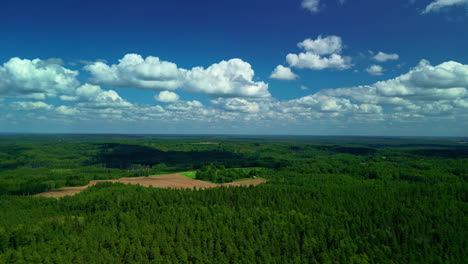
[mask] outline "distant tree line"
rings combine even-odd
[[[215,166],[207,165],[209,166],[204,166],[196,172],[196,179],[208,181],[215,183],[224,183],[231,182],[242,179],[251,178],[255,178],[260,176],[260,170],[253,168],[245,168],[241,169],[237,168],[226,169],[223,165]]]

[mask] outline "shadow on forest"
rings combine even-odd
[[[464,148],[460,147],[461,148],[445,149],[424,149],[414,150],[410,153],[415,154],[420,156],[431,157],[449,158],[453,159],[458,158],[468,158],[468,148]]]
[[[334,153],[339,153],[357,155],[372,155],[376,153],[377,151],[376,149],[363,147],[345,147],[333,145],[334,146],[328,146],[324,145],[326,146],[317,146],[316,148],[320,150],[333,152]]]
[[[93,163],[102,164],[109,168],[129,169],[139,165],[152,167],[157,165],[170,167],[173,170],[186,170],[197,169],[204,165],[211,165],[224,164],[229,167],[241,166],[245,159],[240,156],[230,152],[213,150],[214,151],[163,151],[149,147],[140,145],[131,145],[115,143],[105,143],[103,144],[98,144],[101,148]]]

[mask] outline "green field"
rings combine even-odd
[[[196,177],[196,171],[187,171],[185,172],[179,172],[179,174],[180,174],[187,177],[191,179],[195,179]]]

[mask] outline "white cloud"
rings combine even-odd
[[[260,109],[259,104],[255,102],[251,102],[247,100],[240,98],[219,98],[215,100],[210,101],[212,102],[211,103],[223,109],[228,111],[232,111],[248,113],[255,113],[259,111]]]
[[[107,90],[109,91],[102,91],[97,97],[92,100],[88,102],[79,103],[78,105],[80,105],[84,107],[99,108],[125,108],[130,107],[133,105],[132,104],[121,98],[118,94],[118,93],[112,90]]]
[[[355,101],[364,103],[373,104],[385,105],[392,106],[398,106],[412,103],[409,100],[398,97],[387,97],[377,94],[377,89],[373,86],[359,86],[357,87],[343,88],[331,89],[327,89],[319,91],[318,94],[339,97],[347,97]]]
[[[179,96],[176,93],[168,91],[161,91],[160,93],[154,96],[154,99],[159,102],[168,103],[173,103],[179,100]]]
[[[75,109],[77,108],[69,107],[63,105],[61,106],[60,106],[55,109],[57,113],[65,115],[74,115],[79,113],[79,110]]]
[[[300,87],[301,90],[307,90],[310,88],[306,87],[308,86],[302,85]]]
[[[299,105],[313,108],[314,110],[322,112],[338,112],[345,111],[351,108],[352,105],[349,99],[339,98],[335,97],[325,96],[314,94],[315,95],[306,96],[298,99],[292,100]]]
[[[202,132],[216,124],[226,130],[235,125],[240,127],[251,128],[250,132],[260,130],[268,132],[285,127],[306,127],[310,128],[320,126],[339,128],[352,124],[364,124],[371,126],[383,121],[387,125],[393,122],[435,122],[439,120],[456,120],[457,124],[468,123],[468,66],[454,61],[449,61],[433,66],[427,61],[423,60],[415,67],[406,73],[391,79],[364,86],[322,90],[314,94],[291,100],[281,100],[269,97],[242,98],[234,94],[261,94],[260,82],[254,82],[254,73],[249,64],[238,59],[213,64],[207,68],[198,67],[191,70],[179,69],[183,85],[177,89],[214,95],[221,93],[222,97],[211,100],[211,104],[205,105],[198,101],[180,101],[177,94],[170,91],[162,91],[155,98],[170,103],[166,106],[152,106],[129,103],[113,90],[106,90],[97,85],[85,84],[80,86],[73,82],[63,90],[53,90],[42,97],[38,94],[30,93],[22,94],[31,98],[45,99],[50,95],[58,95],[61,100],[68,101],[67,105],[54,106],[50,103],[31,101],[19,101],[11,103],[9,98],[0,107],[6,111],[0,118],[22,122],[55,122],[83,124],[119,124],[124,122],[145,128],[152,123],[162,127],[179,125],[178,132],[184,126],[198,126]],[[58,62],[46,62],[42,61],[38,67],[59,67]],[[319,61],[339,54],[333,53],[325,58],[317,54]],[[213,87],[217,82],[221,88]],[[20,76],[16,73],[10,76]]]
[[[270,76],[270,78],[274,79],[283,80],[294,80],[298,78],[298,75],[292,72],[290,68],[282,66],[283,65],[278,65],[274,70]]]
[[[292,100],[279,102],[275,107],[283,116],[283,118],[288,118],[294,120],[315,120],[321,122],[332,122],[340,120],[358,119],[363,120],[366,122],[373,121],[382,120],[383,116],[383,109],[381,106],[374,104],[361,104],[353,103],[349,98],[343,98],[317,93]]]
[[[370,67],[366,68],[366,70],[369,74],[374,75],[383,75],[384,70],[382,66],[378,65],[371,65]]]
[[[357,111],[358,113],[365,114],[380,114],[383,112],[383,108],[382,107],[378,105],[368,104],[362,104],[358,106]]]
[[[302,7],[308,10],[313,13],[315,13],[319,12],[319,10],[320,0],[303,0],[302,3]]]
[[[380,62],[385,62],[389,60],[397,60],[399,59],[399,55],[395,53],[391,54],[389,54],[379,51],[374,57],[373,55],[373,59]]]
[[[92,76],[90,81],[94,84],[113,87],[124,88],[132,88],[156,90],[174,90],[178,88],[182,85],[182,74],[177,65],[171,62],[162,61],[157,57],[148,56],[145,60],[139,54],[126,54],[123,58],[119,60],[119,64],[115,64],[110,66],[102,62],[96,62],[85,66],[84,69],[90,72]]]
[[[53,106],[43,102],[38,102],[22,101],[19,101],[11,103],[12,108],[16,110],[23,110],[27,111],[32,110],[49,110],[53,109]]]
[[[341,38],[337,36],[328,36],[324,38],[318,35],[317,40],[307,39],[297,44],[298,46],[306,51],[298,54],[291,53],[286,56],[286,60],[291,67],[312,69],[315,70],[321,70],[329,68],[343,70],[348,69],[352,67],[351,58],[347,56],[340,55],[343,47]],[[330,55],[327,57],[323,57],[323,55]]]
[[[431,66],[429,62],[423,59],[417,66],[407,73],[391,80],[379,82],[374,85],[377,89],[377,92],[386,96],[430,96],[439,97],[444,94],[450,97],[458,97],[466,94],[466,87],[468,87],[468,65],[464,65],[457,62],[451,61],[445,62],[436,66]]]
[[[466,99],[460,99],[454,100],[454,104],[458,107],[463,108],[468,108],[468,98],[464,98]]]
[[[58,64],[45,61],[38,59],[31,60],[16,58],[11,59],[0,67],[0,96],[11,96],[43,100],[49,97],[53,97],[59,94],[67,94],[72,92],[79,84],[76,78],[78,72],[64,68]]]
[[[115,87],[134,88],[156,90],[171,90],[182,89],[190,92],[201,93],[216,96],[223,96],[230,97],[234,96],[249,97],[269,97],[268,84],[261,82],[253,82],[254,72],[250,64],[239,59],[232,59],[228,61],[222,61],[212,65],[207,68],[199,67],[195,67],[190,70],[179,68],[174,63],[162,61],[156,57],[148,57],[144,60],[140,55],[134,54],[127,54],[119,62],[119,64],[109,66],[101,62],[96,62],[92,64],[85,66],[84,69],[90,72],[93,77],[89,80],[94,84]]]
[[[70,96],[60,96],[60,99],[64,101],[69,101],[76,102],[80,107],[95,108],[122,108],[131,107],[132,104],[121,98],[118,93],[112,90],[108,90],[106,91],[95,85],[85,84],[75,89],[74,95]]]
[[[321,55],[325,55],[337,53],[337,54],[341,53],[343,47],[342,45],[342,41],[341,37],[337,36],[328,36],[324,38],[320,35],[315,40],[308,38],[301,42],[297,44],[299,48],[301,48],[314,54]]]
[[[438,102],[434,102],[422,104],[413,104],[402,107],[402,109],[395,109],[405,112],[409,112],[416,113],[429,116],[446,115],[448,115],[454,110],[454,106],[447,102],[441,101],[436,101]]]
[[[183,89],[195,93],[202,93],[215,96],[222,97],[269,97],[268,84],[261,82],[253,82],[254,72],[250,64],[239,59],[232,59],[230,60],[214,64],[207,68],[199,67],[192,68],[191,70],[184,70],[185,81]]]
[[[60,96],[60,99],[64,101],[88,101],[92,100],[101,94],[103,91],[99,86],[87,84],[84,84],[75,90],[73,95],[66,95]]]
[[[329,57],[322,57],[318,55],[308,52],[304,53],[296,54],[291,54],[291,53],[286,56],[286,59],[290,66],[300,68],[304,68],[316,70],[321,70],[331,68],[342,70],[348,69],[352,66],[350,57],[343,57],[338,54],[333,54]]]
[[[433,67],[428,61],[422,60],[418,65],[407,73],[392,79],[378,82],[372,85],[337,89],[329,89],[323,90],[317,93],[319,95],[348,98],[354,101],[369,104],[388,106],[390,111],[405,112],[409,114],[399,114],[395,117],[402,118],[421,118],[425,116],[460,116],[464,112],[468,98],[468,66],[452,61],[445,62]]]
[[[317,13],[321,11],[320,2],[322,0],[302,0],[302,2],[301,4],[303,8],[308,10],[312,13]],[[347,1],[348,0],[339,0],[340,5],[344,5]]]
[[[200,102],[196,100],[192,100],[194,101],[179,101],[173,104],[167,106],[166,109],[174,111],[181,111],[183,112],[192,111],[195,109],[204,107],[202,106],[204,105]]]
[[[432,12],[436,12],[444,8],[450,7],[453,6],[461,6],[465,5],[468,6],[468,0],[436,0],[432,2],[421,12],[424,14]]]

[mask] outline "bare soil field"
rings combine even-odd
[[[266,182],[266,180],[262,179],[251,179],[253,180],[248,180],[235,182],[219,184],[221,186],[229,186],[233,187],[246,186],[252,185],[255,186]]]
[[[190,189],[197,188],[201,189],[218,187],[223,186],[229,186],[234,187],[256,185],[266,182],[264,179],[255,179],[237,182],[218,184],[188,178],[182,175],[176,174],[166,174],[168,175],[163,175],[147,177],[136,177],[124,178],[109,180],[95,180],[84,186],[76,187],[65,187],[33,195],[39,197],[47,197],[60,198],[66,196],[70,196],[80,192],[87,188],[100,182],[119,182],[119,183],[140,185],[146,187],[150,186],[160,188],[185,189]]]

